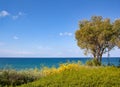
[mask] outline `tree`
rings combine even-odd
[[[77,41],[77,43],[80,48],[85,50],[85,54],[91,53],[92,54],[94,59],[96,59],[100,64],[102,60],[102,55],[107,52],[110,51],[116,46],[120,47],[120,21],[119,19],[112,23],[109,18],[103,19],[102,16],[92,16],[90,20],[83,20],[79,22],[79,28],[75,33],[75,37]]]

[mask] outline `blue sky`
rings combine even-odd
[[[76,43],[74,35],[75,32],[78,28],[78,22],[81,20],[86,19],[90,19],[90,17],[94,15],[101,16],[109,18],[113,21],[118,18],[120,18],[120,0],[0,0],[0,57],[85,57],[87,56],[84,56],[84,51],[79,48]],[[111,52],[111,56],[115,56],[119,57],[120,50],[114,49]],[[87,57],[88,57],[92,55],[88,55]]]

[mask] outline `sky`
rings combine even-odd
[[[101,16],[104,18],[109,18],[113,21],[116,19],[120,18],[120,0],[0,0],[0,57],[89,57],[93,56],[91,54],[86,56],[84,54],[84,50],[80,49],[77,45],[77,41],[75,39],[75,31],[79,28],[78,24],[80,20],[86,19],[89,20],[91,16]],[[120,49],[116,48],[110,52],[112,58],[113,57],[120,57],[119,52],[120,54]],[[105,55],[102,56],[106,56],[106,53]]]

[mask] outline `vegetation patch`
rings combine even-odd
[[[78,63],[76,64],[74,63],[68,64],[69,63],[60,65],[60,67],[56,69],[54,68],[48,69],[48,72],[47,69],[43,70],[43,71],[47,73],[46,76],[34,82],[26,84],[19,86],[20,87],[119,87],[120,85],[120,68],[112,67],[113,66],[108,67],[110,66],[105,67],[101,66],[98,67],[94,66],[90,67],[90,66],[81,65]]]
[[[0,70],[0,87],[10,87],[8,86],[14,87],[18,85],[30,83],[28,82],[32,82],[39,79],[41,76],[42,78],[41,72],[36,69],[26,70],[17,71],[12,69],[4,69],[6,70],[2,69],[4,70]]]
[[[10,69],[6,70],[1,70],[0,73],[0,87],[119,87],[120,85],[120,68],[119,68],[112,66],[99,66],[91,65],[93,66],[86,65],[82,65],[81,62],[76,62],[78,63],[73,62],[71,63],[59,64],[61,65],[57,68],[53,67],[51,68],[43,67],[41,70],[36,68],[35,69],[27,70],[18,71]]]

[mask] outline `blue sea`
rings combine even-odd
[[[17,70],[28,69],[34,68],[38,67],[36,68],[41,68],[43,66],[51,67],[55,66],[53,67],[58,67],[59,65],[59,64],[68,62],[72,62],[75,61],[73,62],[81,61],[83,65],[87,60],[89,60],[92,58],[19,58],[15,57],[17,58],[13,57],[15,58],[0,58],[0,69],[8,68],[12,68]],[[110,61],[110,63],[116,66],[120,65],[120,58],[118,57],[111,57],[110,59],[109,57],[109,61],[108,58],[103,58],[102,61],[103,64],[106,65],[109,63],[107,62]]]

